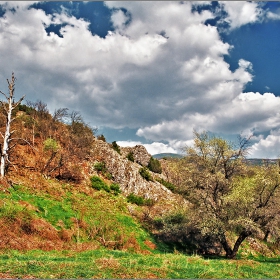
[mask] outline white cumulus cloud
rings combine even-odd
[[[271,93],[243,92],[246,84],[252,81],[254,65],[240,56],[238,69],[232,71],[224,58],[233,46],[222,40],[216,27],[204,24],[206,20],[216,18],[215,12],[206,9],[200,13],[192,10],[192,2],[157,1],[129,1],[105,2],[112,12],[111,20],[116,30],[109,32],[104,38],[91,33],[89,21],[74,16],[64,9],[50,15],[40,9],[30,8],[33,2],[1,2],[6,12],[0,19],[0,56],[1,60],[0,81],[0,89],[5,92],[7,79],[14,70],[17,79],[16,94],[25,94],[28,100],[44,100],[52,111],[60,107],[66,107],[80,112],[90,124],[119,128],[125,127],[138,129],[138,135],[155,142],[151,144],[145,144],[151,153],[178,151],[180,147],[192,142],[193,129],[232,134],[250,131],[260,134],[264,131],[276,131],[280,128],[279,115],[280,98]],[[262,18],[262,12],[258,2],[237,2],[223,1],[222,5],[228,15],[227,19],[232,29],[250,23],[259,22]],[[47,33],[46,28],[52,26],[60,27],[60,35],[53,32]],[[169,144],[158,143],[164,140]],[[255,148],[260,149],[261,144]]]

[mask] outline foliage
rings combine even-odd
[[[119,184],[115,183],[113,183],[110,185],[110,189],[113,194],[116,195],[120,194],[121,192]]]
[[[100,135],[99,136],[98,134],[97,139],[102,141],[105,142],[106,142],[106,139],[104,135],[102,134]]]
[[[120,154],[120,152],[121,154],[120,147],[115,140],[114,142],[113,140],[112,144],[112,148]]]
[[[131,161],[132,162],[134,162],[134,156],[132,151],[130,151],[127,156],[127,159]]]
[[[120,186],[118,184],[114,183],[113,183],[108,186],[102,179],[97,176],[93,176],[90,178],[91,182],[91,186],[95,189],[101,191],[99,190],[103,190],[107,192],[108,193],[114,193],[112,194],[117,195],[121,193]]]
[[[143,167],[141,168],[140,168],[139,172],[142,177],[146,180],[149,181],[153,181],[153,179],[148,169],[149,168]]]
[[[141,206],[146,205],[146,206],[150,206],[154,204],[154,201],[151,199],[145,199],[144,197],[135,195],[135,194],[132,193],[127,196],[127,201],[134,204]]]
[[[94,176],[90,178],[91,182],[91,186],[95,189],[100,191],[101,190],[105,190],[106,192],[110,192],[110,188],[108,186],[102,179],[97,176]]]
[[[97,162],[97,164],[96,162],[94,166],[95,170],[97,170],[99,172],[105,177],[110,180],[111,178],[112,180],[112,176],[111,174],[108,170],[106,166],[105,162]]]
[[[104,162],[97,162],[94,166],[95,170],[96,170],[100,172],[106,172],[107,170],[106,166]]]
[[[157,181],[173,192],[175,192],[177,188],[175,185],[170,182],[167,181],[161,178],[156,178],[156,182]]]
[[[149,161],[148,166],[147,166],[150,171],[161,174],[162,173],[162,169],[161,164],[159,160],[152,157],[151,157]]]
[[[59,150],[59,146],[57,142],[58,141],[53,140],[55,139],[49,138],[45,140],[43,144],[44,146],[44,150],[47,151],[57,152],[58,148]]]
[[[184,161],[179,161],[187,166],[184,170],[186,178],[187,199],[191,202],[193,206],[190,224],[189,226],[197,229],[204,236],[215,240],[222,245],[228,258],[235,258],[239,248],[243,241],[250,235],[259,235],[268,231],[276,233],[276,228],[279,227],[279,210],[274,206],[279,194],[280,178],[277,166],[260,167],[255,174],[249,171],[243,160],[247,150],[248,139],[240,139],[239,144],[235,146],[223,139],[215,137],[211,137],[206,133],[200,133],[195,132],[194,147],[188,147],[186,151],[187,155]],[[226,235],[230,231],[237,233],[237,238],[232,248]],[[250,174],[251,178],[246,174]]]

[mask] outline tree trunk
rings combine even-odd
[[[227,254],[226,257],[230,259],[235,259],[240,246],[245,239],[253,233],[250,231],[245,231],[247,230],[243,231],[242,231],[239,236],[235,243],[231,254]]]
[[[8,161],[8,154],[10,138],[11,135],[10,130],[12,118],[12,108],[13,110],[12,101],[13,101],[12,99],[13,95],[10,91],[10,96],[8,99],[8,107],[6,119],[6,128],[4,137],[3,142],[3,147],[1,155],[1,159],[0,170],[1,177],[4,177],[6,164]]]
[[[233,251],[229,245],[224,234],[221,236],[220,242],[224,249],[226,253],[226,255],[227,257],[232,254]]]
[[[12,111],[20,104],[24,97],[24,95],[18,102],[14,103],[13,101],[14,93],[15,82],[16,78],[15,77],[13,72],[11,82],[7,79],[9,91],[9,95],[7,95],[1,91],[0,92],[6,99],[8,104],[4,104],[1,100],[1,103],[3,106],[5,112],[6,118],[6,128],[5,133],[6,134],[2,135],[3,139],[3,147],[1,152],[0,169],[0,176],[4,178],[5,174],[6,166],[9,161],[9,146],[11,139],[11,135],[12,133],[10,132],[11,126],[12,120],[13,122],[12,115]]]

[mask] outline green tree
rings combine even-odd
[[[161,174],[162,173],[162,169],[160,161],[152,157],[150,159],[147,167],[148,167],[150,171]]]
[[[130,151],[127,156],[127,159],[131,161],[132,162],[134,162],[134,156],[132,151]]]
[[[139,172],[142,177],[146,180],[149,181],[153,181],[153,179],[148,169],[149,168],[143,167],[139,169]]]
[[[186,149],[187,157],[183,160],[187,167],[183,170],[188,173],[187,187],[188,199],[192,204],[192,218],[191,225],[197,228],[204,236],[208,236],[218,241],[223,247],[228,258],[235,258],[239,248],[243,241],[249,236],[253,235],[260,236],[261,233],[276,232],[278,224],[277,218],[279,211],[275,205],[277,198],[279,201],[279,192],[280,180],[278,166],[264,166],[254,171],[248,171],[248,167],[245,165],[244,158],[248,150],[248,143],[249,139],[240,139],[238,145],[234,145],[223,139],[216,137],[210,137],[207,132],[200,133],[194,132],[194,146]],[[237,238],[232,247],[227,235],[230,232],[235,232]]]
[[[115,140],[114,142],[113,140],[112,144],[112,148],[120,154],[121,152],[120,147]]]

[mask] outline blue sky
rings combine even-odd
[[[25,94],[27,100],[35,101],[40,100],[47,103],[51,114],[56,109],[66,107],[71,110],[80,111],[87,122],[104,134],[108,142],[116,141],[124,147],[142,143],[151,154],[163,152],[180,152],[182,147],[192,144],[193,130],[208,131],[234,141],[240,133],[245,136],[253,135],[251,143],[250,157],[277,158],[280,152],[280,2],[261,2],[231,1],[209,2],[205,1],[183,2],[168,1],[68,2],[9,1],[0,3],[0,56],[1,60],[0,79],[0,89],[4,92],[7,88],[6,80],[14,70],[17,79],[16,92],[18,97]]]

